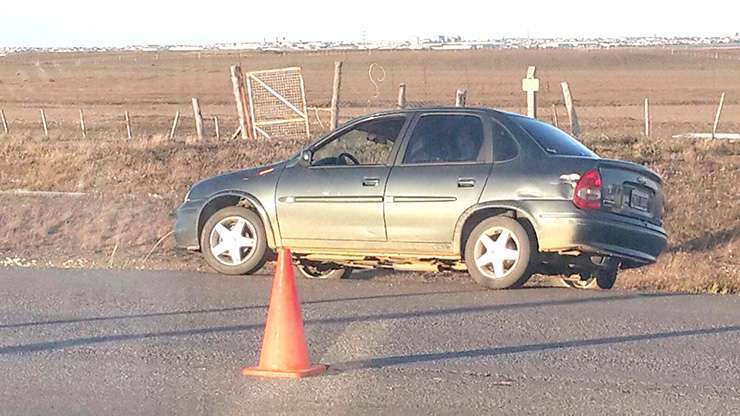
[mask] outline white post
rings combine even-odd
[[[467,90],[463,89],[457,89],[456,93],[455,106],[458,107],[465,107],[466,103]]]
[[[723,92],[722,92],[713,125],[712,134],[712,139],[715,139],[716,133],[718,126],[723,105],[725,97],[725,93]]]
[[[80,109],[79,112],[80,122],[80,126],[83,138],[86,138],[86,128],[84,116],[84,113],[82,109]]]
[[[132,131],[130,117],[128,111],[125,111],[124,113],[125,123],[126,123],[127,137],[128,139],[132,139]]]
[[[536,66],[529,66],[525,77],[522,81],[522,90],[526,92],[527,96],[527,115],[531,118],[537,118],[537,93],[539,90],[540,84],[539,79],[535,78],[536,72]]]
[[[44,109],[40,109],[40,112],[42,123],[44,133],[44,137],[48,139],[49,135],[48,134],[48,126],[46,117]]]
[[[0,109],[0,121],[2,124],[3,130],[6,135],[9,133],[9,128],[5,114],[3,109]]]
[[[215,116],[213,118],[214,123],[215,135],[217,140],[220,139],[220,131],[218,118],[219,117]]]
[[[644,133],[645,137],[649,137],[650,135],[650,123],[649,106],[649,102],[648,98],[645,98],[644,103]]]
[[[178,110],[175,115],[169,136],[169,139],[174,139],[177,126],[179,121],[180,115],[180,111]]]

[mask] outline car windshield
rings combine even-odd
[[[533,137],[544,150],[551,154],[569,156],[578,156],[595,158],[599,156],[574,138],[563,131],[551,125],[528,117],[520,116],[512,116],[511,118],[520,126],[532,137]]]

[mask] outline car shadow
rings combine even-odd
[[[53,320],[6,324],[0,324],[0,329],[6,329],[50,325],[67,324],[121,320],[163,317],[196,315],[199,314],[222,313],[244,311],[267,308],[268,304],[259,304],[257,305],[248,305],[218,308],[213,308],[193,310],[159,312],[124,315],[117,315],[96,317],[76,318]],[[477,290],[454,290],[422,292],[376,295],[354,297],[334,298],[304,301],[302,305],[322,304],[326,303],[359,301],[384,299],[391,298],[401,298],[416,297],[485,291],[485,289]]]
[[[374,268],[369,269],[353,269],[351,274],[348,279],[351,280],[371,280],[379,277],[388,276],[398,272],[392,269]]]
[[[652,333],[635,335],[595,338],[587,339],[541,343],[502,347],[475,349],[456,351],[393,356],[342,362],[331,365],[329,374],[337,374],[355,370],[374,369],[409,364],[468,358],[487,357],[523,353],[527,353],[597,346],[621,344],[626,343],[682,337],[715,335],[740,331],[740,325]]]
[[[417,318],[422,317],[441,317],[453,315],[533,308],[565,306],[569,305],[600,302],[658,298],[696,295],[668,293],[635,293],[617,295],[586,297],[579,297],[564,299],[516,303],[472,306],[374,314],[315,319],[311,319],[304,321],[306,326],[341,324]],[[165,338],[174,338],[255,330],[264,327],[263,323],[253,324],[220,326],[195,329],[108,335],[66,339],[0,347],[0,355],[26,353],[55,350],[86,345]],[[305,302],[306,304],[328,302],[346,301],[351,298],[331,299]],[[185,311],[172,313],[189,314],[207,312],[207,311]],[[246,308],[255,308],[264,306],[235,307],[234,310],[242,310]],[[421,296],[439,294],[438,292],[415,294]],[[361,300],[375,299],[379,297],[362,297]],[[389,297],[399,297],[399,295],[378,295]],[[117,319],[125,319],[133,316],[124,316]],[[158,312],[149,316],[161,316]],[[102,317],[101,319],[110,319],[116,317]],[[95,320],[99,318],[86,318]]]
[[[429,283],[434,282],[444,282],[465,283],[474,284],[473,280],[467,272],[446,270],[444,271],[426,271],[398,270],[387,268],[376,268],[372,269],[354,269],[348,280],[372,280],[380,278],[395,277],[409,281]]]

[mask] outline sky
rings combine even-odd
[[[355,41],[408,40],[439,35],[459,35],[467,39],[491,39],[505,37],[552,37],[733,35],[740,30],[740,0],[671,1],[653,0],[588,1],[542,0],[517,1],[414,1],[394,0],[296,1],[292,0],[190,1],[127,0],[123,2],[78,0],[0,0],[0,47],[78,47],[159,44],[202,44],[272,40],[278,38],[293,40],[340,40]]]

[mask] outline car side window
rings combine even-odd
[[[519,152],[518,146],[515,140],[507,130],[500,124],[496,121],[492,119],[492,135],[493,139],[494,161],[499,162],[507,161],[516,158]]]
[[[364,165],[378,165],[385,164],[406,120],[406,116],[390,116],[370,120],[362,122],[316,149],[313,152],[312,166],[341,166]]]
[[[463,162],[474,162],[486,160],[484,146],[483,124],[478,117],[470,115],[426,115],[421,117],[415,127],[406,149],[403,160],[404,164],[448,163]]]

